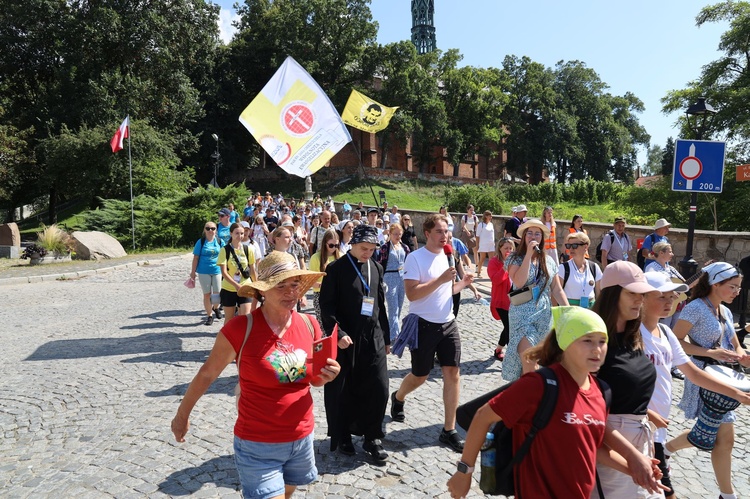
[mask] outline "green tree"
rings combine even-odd
[[[653,176],[661,173],[662,166],[662,162],[664,151],[657,143],[648,147],[646,162],[641,168],[641,174],[644,176]]]
[[[677,111],[682,112],[700,96],[705,96],[707,100],[717,111],[706,135],[716,138],[723,136],[737,146],[745,157],[750,154],[750,110],[747,104],[750,100],[750,2],[740,1],[726,1],[704,7],[696,17],[696,26],[700,27],[707,23],[728,22],[730,28],[722,34],[718,48],[724,53],[720,58],[704,66],[699,77],[688,83],[686,88],[669,92],[662,100],[664,113],[669,113]],[[681,137],[693,137],[682,117],[683,126]]]
[[[485,69],[469,67],[456,68],[455,64],[460,58],[457,51],[448,51],[440,61],[448,61],[439,77],[442,83],[441,96],[445,104],[447,122],[441,142],[447,148],[448,160],[453,166],[453,175],[458,177],[460,162],[467,160],[474,160],[475,154],[480,153],[487,155],[491,154],[490,144],[500,142],[502,135],[502,112],[509,98],[503,91],[502,84],[503,75],[498,69]]]
[[[660,166],[660,170],[662,175],[668,176],[672,175],[674,166],[675,142],[673,138],[669,137],[664,147],[661,159]]]
[[[563,132],[567,127],[563,116],[556,116],[555,109],[556,93],[553,87],[554,75],[552,71],[526,57],[506,56],[503,62],[503,67],[509,100],[507,105],[503,109],[503,121],[507,130],[506,145],[508,153],[508,169],[520,177],[529,173],[532,184],[541,181],[543,171],[551,162],[551,143],[555,142],[556,132]],[[561,152],[565,157],[573,153],[564,148]]]

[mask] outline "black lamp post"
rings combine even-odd
[[[696,140],[703,140],[704,133],[706,132],[716,111],[711,105],[707,104],[705,97],[699,97],[697,101],[686,110],[686,118],[690,129],[695,134]],[[692,257],[697,207],[697,192],[691,192],[688,230],[686,250],[683,260],[679,262],[680,271],[685,278],[691,277],[695,274],[698,265]]]
[[[211,155],[211,157],[214,161],[214,186],[219,188],[218,181],[218,171],[220,163],[219,141],[219,137],[215,132],[212,136],[216,143],[216,148],[214,154]]]

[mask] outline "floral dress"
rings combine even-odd
[[[503,363],[502,378],[509,381],[513,381],[521,377],[522,371],[522,363],[517,348],[522,338],[526,338],[532,346],[537,344],[550,332],[551,316],[551,283],[558,271],[558,265],[552,258],[545,254],[547,270],[550,277],[545,280],[543,274],[540,276],[538,285],[544,287],[540,289],[539,297],[521,305],[510,305],[509,313],[510,339]],[[521,266],[524,256],[511,253],[505,262],[505,268],[509,270],[511,265]],[[535,285],[538,263],[531,262],[529,273],[529,277],[526,282],[527,287]]]
[[[726,319],[732,316],[728,308],[723,305],[720,306],[722,319],[721,323],[703,299],[697,299],[690,302],[681,312],[680,320],[684,320],[693,325],[688,334],[690,341],[704,348],[713,348],[718,346],[727,350],[734,351],[731,339],[734,334],[733,324]],[[684,411],[686,419],[696,419],[703,405],[699,393],[700,387],[685,379],[683,395],[678,407]],[[736,421],[734,410],[724,414],[723,423],[731,423]],[[701,369],[705,368],[705,363],[691,356],[691,361]]]

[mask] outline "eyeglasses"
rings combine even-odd
[[[333,249],[337,247],[338,245],[339,244],[332,243],[328,243],[327,246],[329,249]]]
[[[216,229],[216,227],[205,227],[204,230],[209,231],[215,231]]]
[[[410,221],[410,218],[406,217],[404,217],[403,220],[406,221]]]
[[[543,233],[539,231],[533,232],[529,230],[527,230],[525,234],[526,237],[530,237],[534,238],[538,237],[542,237]]]
[[[579,245],[581,247],[585,246],[586,243],[567,243],[564,245],[566,249],[578,249]]]

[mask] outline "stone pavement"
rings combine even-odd
[[[211,348],[220,324],[201,326],[201,293],[181,286],[189,271],[190,255],[75,278],[0,286],[0,339],[3,346],[0,361],[0,485],[3,497],[42,497],[67,498],[196,496],[201,497],[239,497],[237,476],[232,458],[232,429],[235,410],[232,392],[236,379],[236,368],[229,366],[195,408],[186,443],[176,444],[168,427],[182,395]],[[437,442],[442,419],[441,378],[436,368],[431,379],[407,399],[405,423],[392,422],[387,415],[384,444],[390,455],[387,465],[379,467],[368,462],[360,451],[354,458],[329,453],[321,389],[313,389],[316,407],[316,454],[320,477],[314,484],[301,488],[294,497],[384,497],[448,497],[445,485],[459,456]],[[462,401],[466,401],[499,384],[501,364],[490,358],[501,329],[484,306],[477,305],[466,295],[458,318],[463,338]],[[718,496],[708,454],[687,449],[676,456],[672,465],[680,497],[698,498]],[[734,483],[741,496],[750,497],[748,429],[739,423],[734,454]],[[403,359],[388,358],[392,391],[409,369],[408,352]],[[671,434],[686,427],[678,411],[674,411]],[[738,420],[747,422],[748,408],[741,408]],[[471,496],[481,495],[475,483]],[[682,382],[675,382],[679,396]]]

